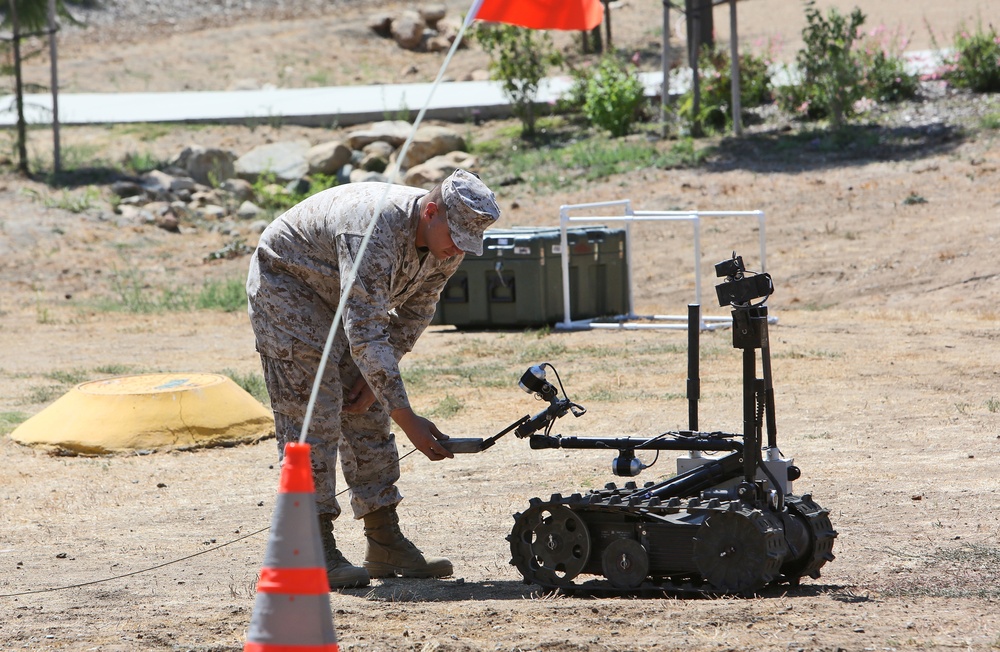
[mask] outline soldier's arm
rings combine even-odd
[[[343,315],[343,327],[351,347],[352,357],[375,396],[388,412],[410,406],[399,370],[395,347],[389,337],[390,328],[389,301],[392,266],[390,247],[373,237],[362,259],[353,285],[348,289],[346,283],[360,246],[361,236],[343,235],[337,237],[338,255],[343,292],[350,292]]]
[[[432,320],[441,294],[448,280],[458,268],[464,256],[457,256],[448,260],[436,271],[425,278],[420,288],[415,291],[408,300],[398,307],[390,317],[391,324],[390,339],[399,357],[412,350],[416,341]]]

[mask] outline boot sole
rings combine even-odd
[[[386,564],[365,562],[364,567],[372,578],[398,577],[423,579],[430,578],[437,578],[449,576],[453,574],[453,567],[436,569],[430,568],[421,570],[415,569],[410,569]]]
[[[369,580],[350,582],[340,582],[328,585],[331,591],[342,589],[361,588],[370,586],[370,578]]]
[[[328,583],[331,590],[350,588],[362,588],[370,585],[370,574],[366,573],[363,575],[357,574],[353,577],[348,576],[337,580],[333,580],[328,575]]]

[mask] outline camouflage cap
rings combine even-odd
[[[494,194],[481,180],[478,175],[458,168],[454,173],[447,177],[442,184],[442,197],[452,238],[456,246],[468,254],[482,255],[482,247],[483,231],[499,219],[500,211]]]

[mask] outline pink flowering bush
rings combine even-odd
[[[824,16],[811,1],[806,8],[807,25],[803,30],[804,48],[797,53],[796,62],[800,78],[798,84],[782,87],[777,94],[778,103],[788,111],[798,113],[808,119],[827,118],[838,127],[849,117],[871,109],[879,102],[892,102],[914,97],[918,89],[918,79],[906,72],[901,53],[907,44],[898,31],[891,32],[880,26],[866,33],[862,28],[866,18],[859,7],[846,16],[832,6]]]
[[[942,76],[952,84],[982,93],[1000,92],[1000,36],[994,26],[989,24],[985,30],[980,22],[975,32],[970,32],[963,27],[954,37],[954,59],[945,64]]]

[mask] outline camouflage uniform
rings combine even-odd
[[[298,440],[321,355],[343,289],[377,205],[383,205],[344,310],[342,325],[333,342],[306,441],[311,444],[318,513],[339,515],[340,507],[336,499],[335,470],[339,452],[355,518],[401,501],[395,483],[399,476],[399,461],[388,415],[395,409],[410,406],[397,364],[430,322],[442,289],[462,261],[462,255],[440,261],[414,244],[419,215],[416,202],[427,191],[401,186],[374,183],[356,183],[325,190],[285,212],[264,231],[252,259],[247,284],[249,312],[275,417],[280,457],[286,442]],[[342,413],[343,399],[361,373],[376,397],[376,403],[364,414]]]

